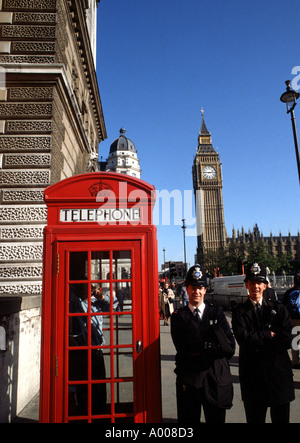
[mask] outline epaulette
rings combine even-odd
[[[267,298],[266,302],[267,301],[273,304],[274,305],[278,305],[282,304],[282,301],[278,300],[279,299],[275,300],[271,299],[272,298]]]
[[[222,307],[218,305],[213,303],[209,303],[208,306],[213,308],[217,311],[223,311]]]

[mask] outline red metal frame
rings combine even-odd
[[[132,258],[132,274],[130,279],[132,294],[132,312],[125,312],[133,316],[132,346],[118,344],[117,349],[132,349],[133,353],[134,416],[131,418],[136,422],[161,422],[161,404],[160,355],[158,301],[158,274],[156,228],[151,224],[154,188],[143,181],[119,174],[107,173],[91,173],[65,180],[46,189],[45,198],[48,208],[48,225],[45,229],[44,240],[44,275],[42,317],[41,393],[40,394],[40,422],[62,422],[73,421],[67,414],[67,389],[68,345],[67,341],[68,329],[68,306],[67,287],[70,282],[67,273],[69,252],[79,250],[86,250],[90,259],[92,251],[105,250],[110,252],[110,266],[112,266],[112,251],[130,250]],[[133,204],[117,194],[121,183],[126,182],[128,193],[140,188],[147,197],[140,200],[141,222],[134,226],[130,224],[121,225],[117,224],[101,226],[97,223],[62,223],[59,219],[60,208],[97,208],[101,205],[86,191],[104,184],[115,192],[117,207]],[[113,422],[122,418],[130,418],[130,414],[126,413],[117,414],[112,403],[110,414],[100,416]],[[110,380],[99,381],[95,383],[111,383],[111,398],[114,398],[115,382],[122,382],[122,379],[114,379],[115,374],[112,370]],[[141,339],[143,343],[143,353],[137,354],[134,343]],[[87,415],[81,418],[89,422],[101,417],[92,415],[90,408]],[[113,350],[113,327],[110,331],[111,337],[110,344],[103,348]],[[112,313],[110,326],[114,318],[121,318],[122,313]],[[91,352],[88,350],[88,364],[91,368]],[[94,380],[88,379],[89,394]],[[114,353],[111,352],[111,368],[114,364]],[[112,292],[112,284],[116,282],[111,275],[110,286]],[[57,270],[57,262],[59,256],[59,274]],[[90,345],[89,350],[94,348]]]

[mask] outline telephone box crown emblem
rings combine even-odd
[[[108,196],[110,195],[112,191],[112,187],[111,186],[107,184],[102,182],[102,180],[100,180],[100,182],[95,183],[90,186],[89,189],[90,194],[95,197],[98,195],[104,196]]]

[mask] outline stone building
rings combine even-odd
[[[292,235],[289,232],[288,236],[283,236],[280,232],[278,236],[274,236],[271,232],[269,236],[264,236],[256,224],[251,232],[250,228],[246,233],[243,227],[240,229],[235,230],[233,227],[232,234],[232,238],[228,238],[228,244],[236,243],[244,250],[245,254],[245,258],[247,258],[247,245],[254,243],[262,242],[267,245],[267,247],[271,254],[275,257],[282,258],[286,256],[290,257],[292,261],[294,261],[300,268],[300,232],[298,231],[297,235]]]
[[[99,90],[95,71],[96,59],[96,17],[98,0],[0,0],[0,216],[0,342],[1,346],[0,353],[0,422],[11,421],[39,389],[40,310],[42,282],[43,230],[47,220],[47,214],[43,199],[43,191],[47,186],[70,176],[98,169],[98,144],[107,137]]]

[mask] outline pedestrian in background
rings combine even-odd
[[[232,326],[235,337],[239,345],[239,373],[242,398],[248,423],[265,423],[267,408],[270,407],[272,423],[289,423],[290,402],[295,399],[294,392],[292,368],[288,352],[291,346],[292,337],[291,333],[292,327],[290,316],[284,305],[264,298],[263,293],[267,286],[267,274],[265,266],[259,263],[251,263],[246,270],[245,284],[249,292],[248,300],[236,306],[232,315]]]
[[[228,361],[235,353],[235,341],[229,325],[222,309],[216,306],[209,305],[204,303],[204,297],[206,292],[207,282],[206,273],[199,264],[190,268],[187,274],[185,285],[189,298],[189,304],[176,310],[171,317],[171,334],[176,350],[176,365],[175,372],[177,376],[176,383],[177,407],[178,423],[199,423],[201,415],[201,409],[203,407],[206,423],[225,423],[226,409],[230,409],[232,405],[233,393],[232,379]]]
[[[171,316],[174,310],[173,304],[175,300],[175,295],[172,289],[170,288],[169,287],[169,283],[165,282],[163,288],[160,293],[160,308],[163,313],[164,319],[164,326],[168,325],[169,323],[169,319]]]
[[[179,296],[180,300],[180,303],[184,304],[183,305],[183,306],[187,306],[189,303],[189,297],[186,288],[185,284],[184,283],[181,287]]]

